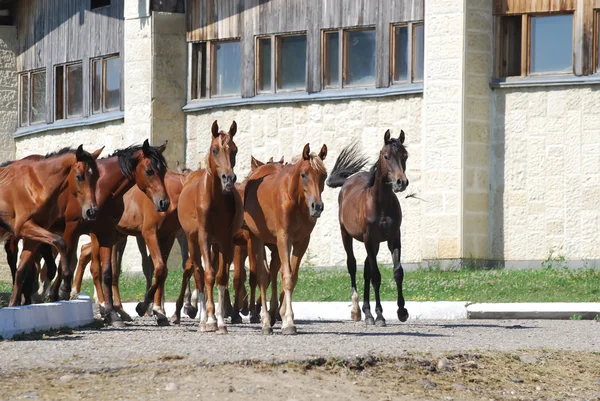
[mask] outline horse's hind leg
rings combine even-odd
[[[176,302],[175,312],[171,318],[171,323],[175,324],[179,324],[181,319],[181,308],[183,307],[185,291],[189,284],[190,279],[196,268],[195,263],[198,257],[196,252],[199,252],[198,246],[195,242],[197,237],[196,233],[192,233],[186,241],[188,243],[189,251],[189,255],[185,263],[183,273],[180,293]],[[196,287],[195,292],[199,291],[200,289]]]
[[[365,323],[368,325],[374,325],[375,321],[371,313],[370,302],[370,292],[371,278],[373,266],[377,267],[376,256],[378,252],[379,248],[379,243],[371,244],[366,240],[366,248],[368,256],[365,260],[364,273],[364,297],[363,306],[362,310],[365,315]]]
[[[385,327],[386,323],[382,313],[382,308],[380,296],[381,277],[381,273],[379,267],[376,262],[370,261],[371,279],[375,294],[376,306],[375,310],[377,315],[375,321],[375,325],[379,327]]]
[[[115,309],[123,321],[131,321],[133,320],[129,314],[124,311],[120,296],[119,285],[119,281],[121,270],[121,266],[123,255],[127,241],[127,237],[118,239],[113,247],[112,254],[112,263],[113,275],[112,279],[113,295],[113,303]]]
[[[55,260],[55,255],[52,247],[46,244],[42,244],[38,251],[41,255],[44,260],[44,267],[46,271],[46,276],[43,282],[43,286],[39,290],[38,294],[42,297],[45,295],[53,280],[56,276],[57,270],[57,266]]]
[[[184,313],[188,316],[193,319],[196,317],[198,311],[197,302],[197,292],[194,292],[194,296],[192,300],[192,292],[190,283],[190,279],[186,283],[186,287],[184,296],[185,302],[183,308]],[[187,239],[184,230],[180,229],[176,235],[176,239],[179,244],[180,248],[182,263],[182,271],[185,271],[186,265],[189,255]]]
[[[398,308],[397,312],[398,318],[401,322],[405,322],[410,315],[405,307],[405,301],[402,288],[403,284],[404,272],[401,263],[401,238],[399,232],[398,235],[394,240],[388,242],[388,246],[392,255],[394,267],[394,277],[397,287],[397,302]]]
[[[233,260],[234,268],[234,275],[233,279],[234,291],[234,297],[233,308],[231,316],[231,324],[237,324],[242,323],[242,318],[240,314],[240,298],[243,297],[242,291],[245,287],[246,276],[244,262],[246,258],[245,251],[242,246],[234,245],[234,252]]]
[[[73,287],[71,293],[71,299],[75,299],[79,296],[81,289],[82,282],[86,267],[92,259],[92,247],[91,243],[83,245],[80,249],[80,255],[77,266],[74,280]]]
[[[351,319],[354,321],[361,321],[361,312],[359,306],[359,298],[357,290],[356,279],[356,260],[353,252],[353,248],[352,244],[353,240],[351,236],[345,229],[342,225],[341,227],[341,233],[343,245],[347,255],[347,269],[350,276],[351,282],[352,291],[351,298],[352,305],[351,314]]]
[[[6,241],[5,245],[5,249],[7,256],[7,261],[9,265],[11,271],[12,281],[14,285],[16,276],[18,256],[18,241],[14,237],[10,237],[8,241]]]
[[[14,285],[9,303],[9,307],[21,305],[21,300],[23,291],[23,287],[29,275],[29,270],[33,268],[33,264],[30,263],[39,244],[39,243],[25,239],[23,243],[23,249],[21,253],[19,264],[16,271]]]

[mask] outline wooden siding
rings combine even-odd
[[[494,7],[494,14],[499,15],[530,13],[538,13],[559,12],[574,11],[576,8],[578,0],[495,0]],[[586,0],[589,1],[597,1],[595,0]]]
[[[17,3],[16,16],[18,42],[17,71],[25,71],[46,68],[47,121],[53,121],[54,67],[58,64],[76,61],[82,61],[84,82],[83,104],[88,106],[90,99],[90,58],[119,53],[122,57],[124,44],[123,9],[124,0],[112,0],[109,7],[90,10],[90,0],[22,0]],[[89,115],[88,107],[84,107],[84,116]]]
[[[255,36],[282,33],[307,32],[307,92],[321,91],[321,31],[325,29],[372,26],[377,28],[376,77],[376,87],[389,87],[389,46],[390,24],[395,23],[424,20],[424,0],[188,0],[186,7],[187,40],[191,42],[237,38],[241,39],[242,65],[242,97],[250,97],[255,95]]]

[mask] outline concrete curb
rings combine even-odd
[[[0,336],[5,339],[10,339],[17,334],[54,329],[58,329],[66,326],[72,328],[83,326],[92,323],[94,320],[92,303],[89,297],[81,295],[78,300],[39,304],[15,307],[6,307],[0,309]]]
[[[600,316],[600,303],[488,303],[470,304],[466,302],[444,301],[418,302],[407,301],[406,306],[410,315],[409,320],[442,320],[479,319],[543,319],[566,320],[581,316],[581,320],[590,320]],[[294,302],[294,316],[296,320],[314,320],[345,321],[350,320],[350,314],[351,306],[350,302]],[[384,319],[389,320],[397,320],[397,307],[395,301],[382,302]],[[135,309],[137,303],[123,303],[125,311],[133,317],[137,316]],[[176,303],[166,302],[165,307],[168,318],[174,313]],[[243,320],[247,323],[248,317],[243,316]],[[371,306],[374,315],[374,302]]]

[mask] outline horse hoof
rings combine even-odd
[[[281,322],[283,321],[281,316],[279,312],[277,312],[275,316],[275,320],[272,321],[276,322]]]
[[[201,332],[207,332],[207,330],[206,323],[201,323],[200,322],[198,331]]]
[[[198,308],[191,305],[188,305],[184,306],[184,313],[189,317],[192,319],[193,319],[197,316],[198,310]]]
[[[163,317],[157,317],[157,323],[159,327],[171,326],[170,325],[169,321],[166,317],[162,316]]]
[[[398,313],[397,311],[399,321],[401,322],[405,322],[408,320],[409,316],[409,314],[406,308],[401,309],[403,310],[398,309]]]
[[[111,326],[116,328],[120,328],[125,326],[124,322],[121,319],[117,313],[113,311],[106,315],[105,320],[106,323]]]
[[[170,318],[170,322],[173,324],[177,324],[176,325],[180,324],[180,318],[175,314]]]
[[[79,293],[71,293],[70,298],[70,300],[77,300],[79,297]]]
[[[206,332],[213,332],[217,331],[218,327],[216,322],[206,323]]]
[[[146,313],[148,309],[148,305],[143,302],[139,302],[136,307],[136,311],[138,315],[138,316],[143,317]]]
[[[379,318],[375,321],[375,325],[378,327],[386,327],[386,322],[384,318]]]
[[[261,322],[261,318],[260,315],[251,315],[250,319],[250,323],[256,324]]]
[[[373,317],[366,317],[365,319],[365,323],[368,327],[369,326],[375,325],[375,319],[374,321]]]
[[[226,326],[219,326],[217,330],[217,334],[228,334],[228,331]]]
[[[133,320],[130,315],[123,311],[122,310],[119,314],[121,318],[122,321],[128,322],[132,322]]]
[[[356,322],[362,321],[361,320],[362,318],[361,313],[360,311],[356,312],[352,311],[354,312],[351,312],[351,319]]]
[[[233,313],[231,317],[231,324],[239,324],[243,323],[242,317],[241,317],[239,313]]]
[[[70,291],[66,291],[61,288],[59,291],[59,299],[63,301],[68,300],[70,300]]]
[[[43,297],[37,293],[33,293],[35,294],[32,294],[31,299],[32,304],[36,304],[43,303]]]
[[[273,329],[269,327],[270,328],[263,328],[261,332],[263,336],[264,335],[272,335],[273,333]]]
[[[243,316],[248,316],[249,312],[248,304],[246,303],[245,303],[240,312]]]
[[[282,329],[282,334],[285,335],[296,335],[297,333],[296,327],[294,326],[288,326]]]

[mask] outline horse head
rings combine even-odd
[[[402,129],[398,138],[392,138],[389,129],[385,132],[384,139],[384,145],[380,153],[379,161],[380,171],[380,175],[384,178],[384,182],[392,185],[393,192],[402,192],[407,188],[409,181],[406,176],[406,162],[409,154],[403,144],[405,140],[405,134]]]
[[[238,149],[233,139],[237,131],[237,125],[235,121],[230,125],[229,132],[220,131],[216,119],[212,125],[212,139],[208,155],[207,171],[214,177],[219,177],[223,193],[230,193],[233,189],[237,178],[234,172],[236,160],[236,156]]]
[[[327,171],[323,162],[327,154],[327,146],[323,145],[318,155],[310,152],[310,145],[306,144],[302,153],[302,158],[298,163],[298,184],[302,189],[307,206],[309,208],[310,216],[314,218],[319,218],[324,208],[324,204],[321,195],[324,189],[325,181],[327,175]]]

